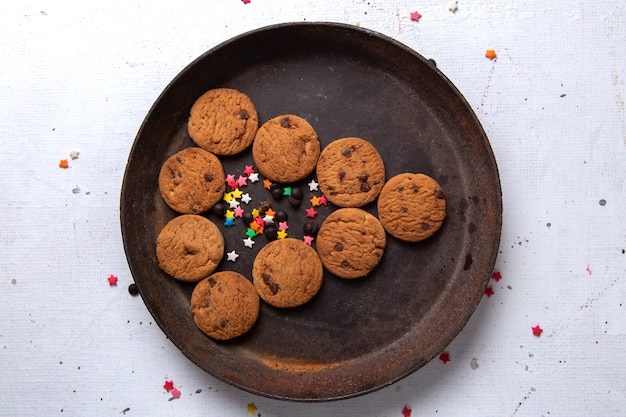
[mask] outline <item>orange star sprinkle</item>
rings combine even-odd
[[[316,196],[313,196],[310,200],[312,207],[316,207],[320,206],[321,202],[320,203],[320,198]]]
[[[69,164],[67,159],[61,159],[59,163],[59,167],[64,169],[69,168]]]
[[[270,180],[266,179],[265,178],[263,182],[264,188],[265,188],[269,190],[272,184],[272,182]]]
[[[277,213],[270,208],[268,210],[267,209],[265,213],[267,216],[274,217],[276,214]]]
[[[489,59],[492,60],[497,57],[495,50],[494,50],[488,49],[490,50],[486,50],[485,56]]]

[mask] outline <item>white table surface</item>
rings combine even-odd
[[[565,2],[459,0],[456,14],[448,9],[449,1],[367,0],[270,1],[215,0],[74,2],[70,1],[3,2],[0,8],[0,188],[0,415],[15,416],[131,416],[251,416],[365,416],[402,416],[403,407],[412,408],[412,416],[624,416],[626,409],[626,233],[624,188],[626,175],[626,8],[623,2],[605,0]],[[233,36],[271,24],[293,21],[333,21],[362,26],[389,35],[433,60],[464,95],[485,128],[500,168],[504,213],[501,247],[496,266],[503,279],[491,282],[495,295],[485,297],[466,327],[447,348],[451,362],[435,360],[417,372],[381,391],[348,400],[317,404],[291,403],[259,397],[221,383],[195,366],[175,348],[152,319],[140,297],[131,297],[126,289],[132,281],[122,243],[119,219],[120,189],[127,157],[140,124],[155,99],[174,76],[200,54]],[[162,386],[168,378],[183,393],[174,401]],[[81,152],[66,170],[57,165],[74,150]],[[109,274],[119,277],[118,286],[108,286]],[[409,18],[416,9],[424,16],[417,23]],[[485,58],[486,49],[496,50],[496,60]],[[530,328],[539,324],[544,330],[538,338]]]

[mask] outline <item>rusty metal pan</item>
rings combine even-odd
[[[500,185],[496,162],[486,135],[471,108],[453,84],[430,61],[395,40],[363,28],[333,23],[290,23],[261,28],[233,38],[206,52],[178,74],[158,97],[139,130],[128,159],[121,194],[121,227],[128,264],[148,309],[167,337],[195,364],[217,378],[249,392],[273,398],[298,401],[329,401],[357,396],[385,387],[417,370],[439,354],[463,328],[480,301],[494,267],[500,238],[502,210]],[[340,137],[359,136],[373,143],[384,159],[387,178],[402,172],[420,172],[432,176],[443,186],[448,202],[446,221],[435,236],[420,243],[404,243],[388,235],[388,246],[381,262],[368,277],[356,280],[343,280],[326,273],[321,291],[308,303],[295,309],[277,309],[263,303],[259,320],[250,333],[228,342],[217,342],[205,336],[195,327],[189,305],[193,284],[177,282],[159,269],[155,256],[156,238],[162,227],[176,215],[161,201],[157,181],[158,173],[167,156],[192,145],[185,126],[192,103],[205,91],[219,87],[235,88],[247,94],[257,106],[260,123],[286,112],[306,118],[317,131],[322,147]],[[241,247],[242,229],[221,227],[226,241],[226,251],[235,250],[241,255],[235,263],[224,259],[217,269],[233,269],[250,278],[252,262],[262,243],[251,249]],[[253,161],[249,151],[222,160],[226,172],[240,172]],[[306,216],[290,211],[290,236],[297,237]],[[253,200],[269,199],[263,187],[249,187]],[[333,209],[320,206],[318,224]],[[209,212],[205,216],[219,224],[224,220]],[[364,208],[376,215],[375,203]]]

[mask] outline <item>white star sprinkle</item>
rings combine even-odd
[[[259,174],[257,173],[252,173],[248,176],[248,180],[253,183],[258,182],[259,180]]]
[[[247,248],[252,248],[255,242],[251,239],[253,238],[247,237],[249,238],[243,239],[244,246],[249,247]]]
[[[227,253],[227,257],[228,261],[235,262],[239,256],[235,251],[235,250],[230,251],[232,252]]]
[[[252,199],[248,193],[246,193],[242,195],[241,200],[243,202],[246,204],[248,204]]]
[[[455,13],[458,9],[458,1],[453,1],[449,4],[448,9],[453,13]]]
[[[318,186],[319,184],[313,179],[308,184],[310,191],[316,191],[318,190]]]
[[[231,208],[235,208],[239,206],[240,205],[239,201],[233,199],[229,201],[229,207]]]
[[[263,218],[264,224],[274,224],[274,217],[269,215],[265,215]]]

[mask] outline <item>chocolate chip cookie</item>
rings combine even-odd
[[[168,206],[179,213],[188,214],[199,214],[209,209],[222,199],[225,189],[225,174],[220,160],[213,154],[203,149],[196,147],[192,147],[180,151],[168,158],[162,166],[159,174],[158,181],[160,192]]]
[[[191,308],[194,320],[199,329],[210,337],[219,340],[225,340],[237,337],[249,331],[257,321],[260,310],[260,300],[252,283],[242,275],[233,271],[222,271],[213,274],[199,282],[193,290],[191,298]]]
[[[316,247],[320,258],[325,268],[338,277],[351,279],[365,276],[377,266],[383,256],[386,245],[386,236],[385,231],[376,217],[359,208],[342,208],[331,213],[325,220],[318,233]]]
[[[335,140],[328,145],[322,151],[317,165],[316,172],[320,188],[330,202],[341,207],[361,207],[375,200],[384,185],[385,179],[385,169],[383,161],[380,155],[373,145],[364,139],[352,137]]]
[[[446,200],[441,186],[432,178],[424,174],[402,173],[388,180],[381,191],[378,201],[378,216],[385,230],[393,236],[404,241],[415,242],[429,238],[440,228],[446,216]]]
[[[301,305],[309,301],[319,290],[323,281],[323,266],[317,253],[313,248],[302,241],[292,238],[286,238],[271,242],[261,249],[254,260],[252,274],[254,285],[260,297],[270,305],[283,308],[294,307]]]
[[[217,155],[231,155],[239,153],[251,145],[258,129],[258,116],[255,106],[248,96],[234,89],[224,88],[218,88],[207,91],[196,100],[191,109],[187,127],[189,135],[197,145]]]
[[[216,268],[224,255],[224,241],[221,231],[213,222],[199,215],[186,214],[176,217],[167,223],[157,237],[156,255],[159,265],[167,274],[181,281],[196,282],[210,275]]]
[[[266,122],[259,128],[252,146],[252,153],[254,161],[260,173],[272,181],[282,183],[296,182],[306,177],[314,171],[320,154],[320,144],[317,133],[305,119],[294,115],[288,114],[276,117]]]

